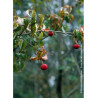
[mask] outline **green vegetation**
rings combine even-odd
[[[13,59],[14,79],[14,98],[83,98],[83,94],[80,93],[80,75],[81,57],[80,59],[81,53],[81,48],[83,52],[83,48],[84,35],[83,26],[83,0],[79,1],[68,0],[67,4],[65,0],[25,0],[27,1],[21,0],[14,0],[13,31],[13,47],[14,55]],[[40,66],[44,63],[48,66],[47,70],[40,70],[44,68],[40,68]],[[77,45],[73,47],[74,44],[78,44],[78,47]],[[79,49],[75,49],[73,48],[78,48]]]

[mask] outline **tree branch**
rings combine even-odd
[[[65,54],[61,57],[62,59],[66,57],[73,49],[73,46],[66,54],[65,56]]]
[[[70,91],[67,95],[66,98],[68,98],[75,92],[79,89],[79,85],[78,85]]]
[[[47,31],[43,30],[39,30],[34,33],[43,32],[47,32],[52,31],[56,33],[67,34],[73,35],[73,33],[71,32],[67,32],[57,31],[51,30]],[[28,35],[33,33],[31,32],[27,33],[20,34],[23,35]],[[18,36],[19,36],[19,35],[18,34]]]

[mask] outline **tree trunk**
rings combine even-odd
[[[62,93],[61,89],[62,79],[62,74],[63,70],[62,69],[58,71],[58,75],[57,86],[57,92],[58,98],[62,98]]]
[[[57,85],[57,92],[58,98],[62,98],[62,78],[63,68],[62,70],[63,63],[63,59],[61,57],[62,43],[62,35],[60,34],[58,34],[58,58],[59,66],[62,68],[58,70],[58,74]],[[64,0],[61,0],[61,6],[64,6]]]

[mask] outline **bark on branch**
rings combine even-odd
[[[79,89],[79,85],[78,85],[70,91],[67,95],[66,98],[68,98]]]
[[[49,31],[52,31],[56,33],[61,33],[61,34],[70,34],[70,35],[73,35],[73,33],[71,32],[54,31],[54,30],[44,31],[44,30],[38,30],[38,31],[36,31],[35,33],[38,33],[38,32],[49,32]],[[29,32],[29,33],[22,33],[21,35],[29,35],[29,34],[32,34],[32,32]],[[20,35],[19,36],[20,36]]]

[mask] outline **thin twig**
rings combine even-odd
[[[47,32],[52,31],[56,33],[66,34],[70,34],[73,35],[73,33],[71,32],[67,32],[57,31],[51,30],[47,31],[43,30],[39,30],[34,33],[43,32]],[[33,33],[31,32],[27,33],[23,33],[22,35],[28,35]]]
[[[26,41],[30,46],[35,47],[33,45],[23,38],[18,38],[21,39],[22,39]]]
[[[35,47],[33,45],[25,40],[30,46]]]
[[[73,93],[79,89],[79,85],[78,85],[70,91],[67,95],[66,98],[69,98]]]

